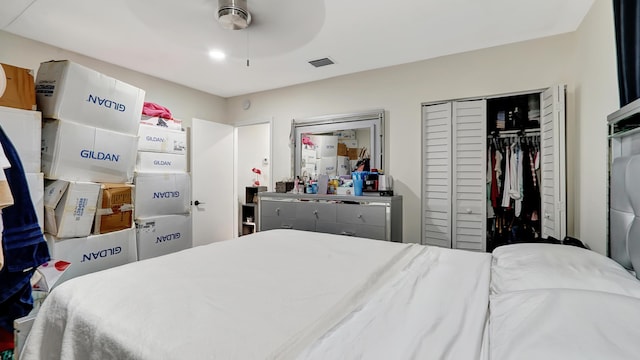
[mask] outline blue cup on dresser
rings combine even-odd
[[[357,196],[362,196],[363,192],[364,180],[368,173],[367,171],[354,171],[353,173],[352,171],[352,176],[354,191],[354,195]]]

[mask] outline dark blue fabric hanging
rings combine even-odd
[[[640,98],[640,3],[636,0],[614,0],[613,3],[616,41],[618,78],[621,107],[639,98]]]
[[[4,170],[14,201],[14,205],[2,209],[3,230],[2,235],[2,243],[4,254],[4,266],[0,272],[0,327],[9,331],[13,331],[13,320],[26,315],[32,310],[32,303],[30,278],[37,267],[50,260],[47,244],[43,236],[31,198],[23,167],[20,159],[14,146],[0,126],[0,142],[11,167]]]

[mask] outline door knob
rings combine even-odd
[[[201,202],[197,200],[196,199],[193,203],[193,205],[198,206],[198,205],[205,204],[204,202]]]

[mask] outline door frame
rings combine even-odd
[[[268,172],[270,175],[270,180],[269,189],[275,189],[275,180],[273,174],[273,127],[274,123],[273,116],[269,117],[254,119],[233,123],[234,129],[233,133],[234,145],[233,153],[234,159],[234,176],[233,191],[234,201],[233,210],[235,215],[234,218],[234,238],[238,236],[238,230],[240,226],[239,216],[240,212],[240,206],[237,200],[242,189],[237,184],[239,176],[238,151],[238,128],[256,125],[269,124],[269,156]]]

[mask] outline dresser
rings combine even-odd
[[[402,196],[352,196],[330,195],[298,194],[266,192],[260,192],[258,196],[258,227],[259,231],[274,229],[293,229],[360,237],[398,242],[402,242]]]

